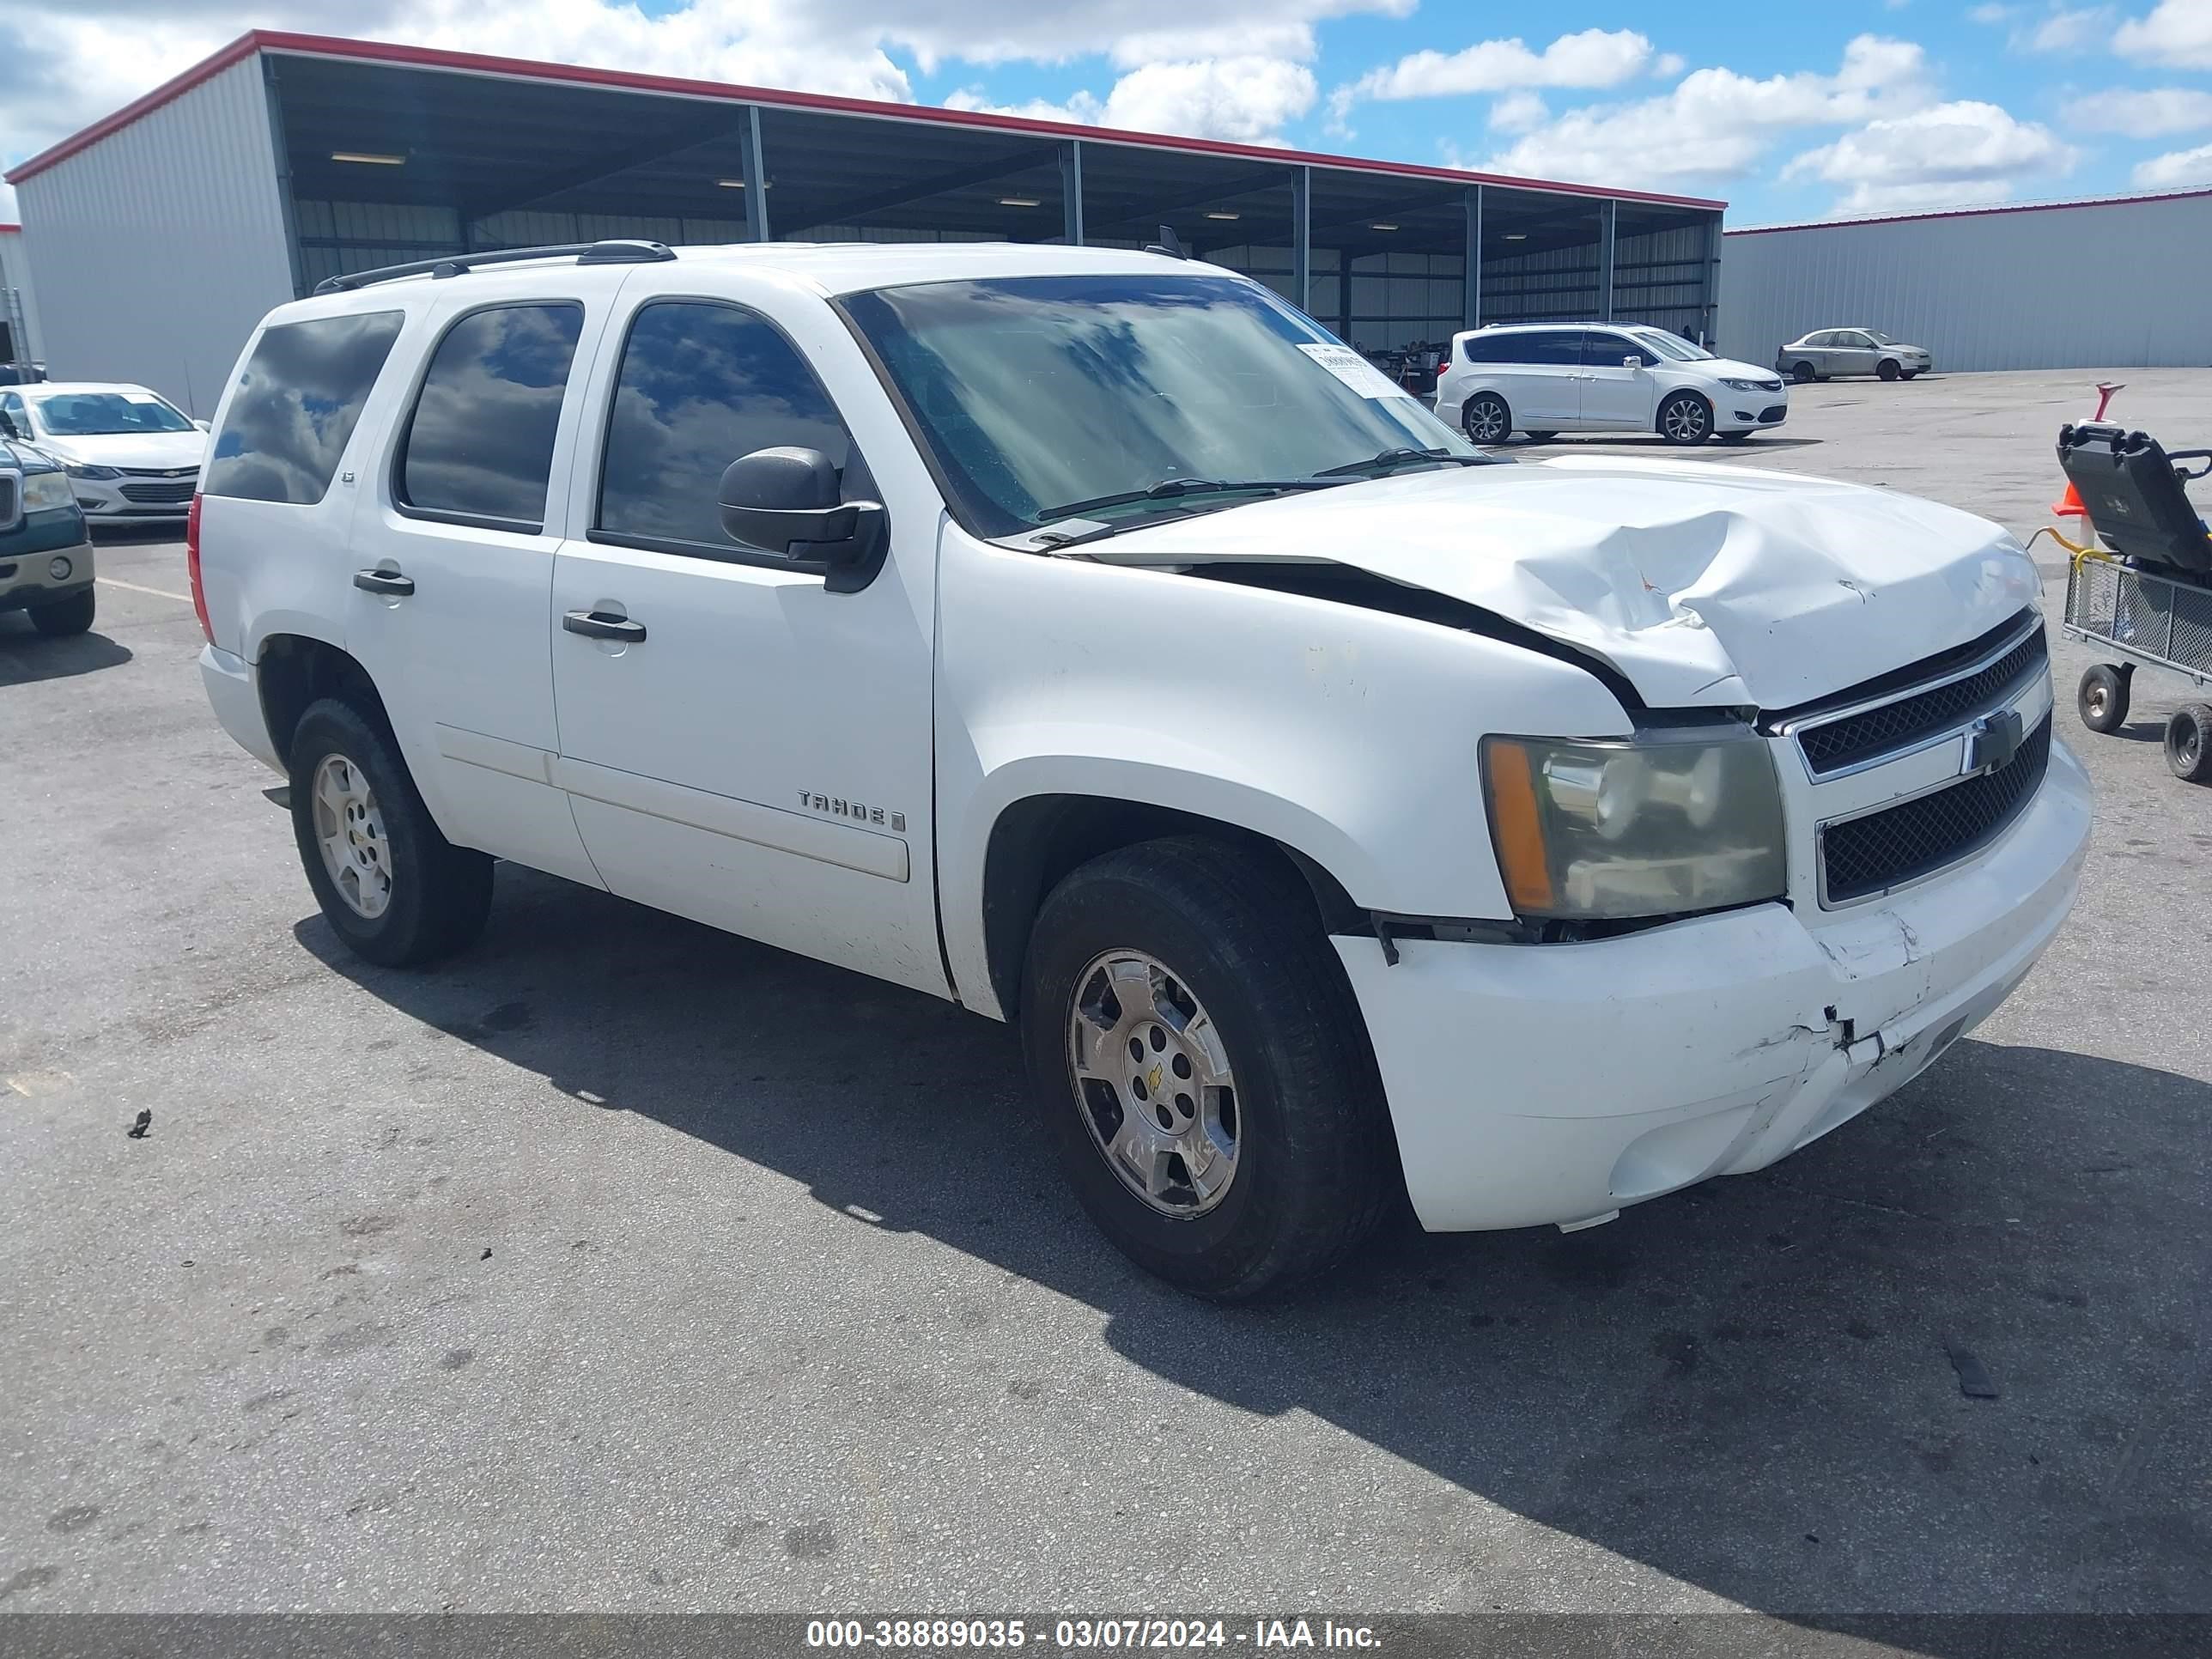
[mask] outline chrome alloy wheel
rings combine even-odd
[[[1470,441],[1478,444],[1502,444],[1509,434],[1505,406],[1494,397],[1479,396],[1467,405],[1463,417],[1464,429]]]
[[[1704,404],[1692,396],[1674,399],[1662,412],[1662,427],[1665,436],[1679,442],[1694,442],[1705,437],[1710,422],[1710,417]]]
[[[364,775],[349,757],[336,753],[325,756],[318,764],[313,779],[312,805],[315,836],[330,879],[348,907],[364,919],[374,920],[387,908],[393,890],[390,845],[377,802]]]
[[[1068,1045],[1077,1106],[1097,1147],[1124,1185],[1153,1210],[1177,1219],[1201,1216],[1222,1202],[1236,1176],[1241,1146],[1241,1115],[1233,1072],[1218,1031],[1190,990],[1159,962],[1139,951],[1116,949],[1097,957],[1078,977],[1068,1022]]]

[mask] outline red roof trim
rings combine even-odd
[[[992,113],[806,93],[282,31],[254,30],[124,108],[37,155],[5,174],[9,183],[18,183],[81,151],[259,50],[305,54],[632,90],[652,91],[763,105],[1020,132],[1467,184],[1482,183],[1556,193],[1706,210],[1722,210],[1723,201],[1568,183],[1526,179],[1457,169],[1033,119]]]
[[[20,223],[4,222],[0,222],[0,234],[7,234],[20,233],[21,228]]]
[[[2194,190],[2068,201],[2005,204],[1884,216],[1728,229],[1723,234],[1729,236],[1757,235],[1793,231],[1839,229],[1869,225],[1977,217],[2022,213],[2069,211],[2212,197],[2212,189]]]

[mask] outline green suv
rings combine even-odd
[[[0,438],[0,612],[26,609],[38,632],[49,637],[80,634],[91,628],[95,615],[94,562],[85,520],[62,466],[40,450],[21,442]]]

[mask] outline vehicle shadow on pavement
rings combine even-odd
[[[2212,1609],[2212,1540],[2201,1481],[2212,1457],[2203,1291],[2212,1264],[2203,1147],[2212,1086],[2142,1066],[1970,1040],[1887,1103],[1778,1167],[1635,1207],[1603,1229],[1430,1237],[1402,1226],[1324,1283],[1262,1308],[1221,1309],[1182,1297],[1131,1268],[1095,1234],[1063,1185],[1023,1093],[1012,1033],[944,1004],[503,865],[490,930],[471,953],[425,975],[377,969],[345,954],[319,915],[295,929],[301,945],[372,995],[599,1107],[640,1114],[800,1182],[825,1206],[933,1240],[1102,1310],[1110,1347],[1158,1376],[1251,1413],[1308,1413],[1450,1482],[1436,1516],[1405,1516],[1409,1532],[1466,1526],[1465,1492],[1738,1603],[1819,1627],[1857,1613],[1929,1611],[2168,1612]],[[1988,1628],[1972,1623],[1923,1651],[1995,1651]],[[2000,1397],[1966,1398],[1954,1356],[1978,1360]],[[1480,1598],[1484,1564],[1471,1558],[1455,1595]]]
[[[133,653],[126,647],[97,631],[52,639],[39,635],[26,617],[0,615],[0,686],[24,684],[68,678],[120,665],[131,660]]]

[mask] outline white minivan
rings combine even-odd
[[[1577,323],[1496,325],[1457,334],[1435,392],[1437,411],[1480,445],[1502,444],[1516,430],[1540,442],[1565,432],[1631,431],[1656,433],[1670,443],[1694,447],[1714,436],[1740,443],[1758,430],[1778,427],[1788,416],[1788,396],[1783,380],[1771,370],[1723,359],[1665,329],[1634,324]]]
[[[418,965],[465,947],[485,925],[501,859],[1019,1023],[1034,1103],[1080,1201],[1131,1258],[1199,1294],[1243,1297],[1334,1261],[1403,1200],[1432,1230],[1589,1224],[1709,1176],[1758,1170],[1841,1125],[1921,1073],[2011,994],[2072,904],[2091,813],[2085,775],[2056,738],[2037,568],[1998,526],[1887,489],[1655,458],[1492,459],[1310,319],[1246,276],[1166,256],[1056,246],[595,244],[349,276],[268,315],[226,392],[187,544],[207,691],[226,730],[282,774],[306,877],[334,934],[372,962]],[[927,1110],[986,1110],[988,1096],[936,1087]]]

